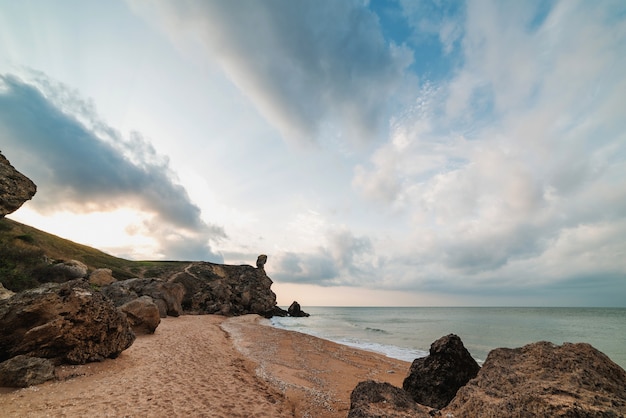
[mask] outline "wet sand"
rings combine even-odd
[[[213,315],[189,316],[163,319],[154,335],[140,335],[133,345],[116,359],[79,366],[63,366],[56,368],[59,380],[20,390],[1,388],[0,393],[0,416],[7,417],[276,417],[347,417],[350,393],[359,381],[372,379],[400,386],[409,368],[409,363],[302,334],[270,327],[268,321],[254,315],[230,318]]]

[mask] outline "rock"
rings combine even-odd
[[[201,314],[218,314],[230,316],[249,314],[258,314],[266,317],[271,316],[276,304],[276,296],[271,289],[272,282],[263,269],[245,265],[226,265],[203,262],[197,262],[189,265],[184,272],[177,274],[169,280],[184,286],[183,307],[187,312]]]
[[[93,271],[89,276],[89,283],[98,286],[106,286],[111,284],[117,281],[112,274],[112,270],[107,268],[101,268]]]
[[[288,310],[289,316],[294,317],[308,317],[311,316],[307,313],[301,310],[301,308],[300,304],[296,301],[295,301],[289,306]]]
[[[40,384],[45,382],[54,378],[54,366],[52,362],[47,359],[23,355],[19,355],[0,363],[0,386],[5,387],[26,387]]]
[[[264,265],[266,264],[267,260],[267,255],[263,254],[262,254],[258,256],[256,263],[257,268],[260,269],[264,270]]]
[[[491,351],[477,377],[458,391],[457,396],[444,411],[457,417],[469,416],[478,417],[510,416],[521,417],[626,417],[626,372],[605,355],[588,344],[581,343],[577,344],[566,343],[560,346],[545,342],[537,342],[517,349],[500,348]]]
[[[416,402],[433,408],[442,409],[453,399],[459,389],[476,376],[480,368],[476,362],[465,348],[460,338],[456,335],[450,334],[439,339],[431,344],[429,355],[423,358],[419,358],[413,361],[408,375],[403,382],[403,387],[412,397]]]
[[[113,301],[116,306],[121,306],[141,296],[150,296],[159,309],[162,318],[168,315],[177,317],[183,313],[182,302],[185,291],[184,286],[178,283],[167,282],[161,279],[151,278],[135,278],[127,280],[118,281],[101,289],[102,293]]]
[[[288,317],[289,315],[288,311],[283,309],[276,305],[270,313],[271,315],[267,317],[277,316],[275,317]]]
[[[87,277],[88,267],[83,263],[79,261],[75,260],[70,260],[63,262],[59,263],[52,266],[56,271],[61,273],[66,279],[74,279],[83,278]]]
[[[21,207],[23,203],[31,199],[36,194],[36,185],[27,177],[15,169],[0,151],[0,218],[15,211]]]
[[[8,298],[12,297],[15,293],[12,291],[8,289],[6,289],[0,282],[0,300],[8,299]]]
[[[430,418],[430,408],[417,404],[407,392],[388,383],[381,383],[369,380],[369,381],[360,382],[352,392],[350,398],[351,403],[348,418]]]
[[[150,296],[142,296],[120,306],[118,309],[125,313],[129,321],[134,332],[142,334],[153,334],[160,323],[161,319],[159,309]]]
[[[124,314],[117,310],[113,304],[99,292],[91,291],[87,282],[83,280],[76,280],[60,284],[48,283],[37,288],[18,293],[9,299],[0,301],[0,362],[21,354],[36,357],[48,358],[57,363],[83,364],[87,362],[117,357],[121,352],[132,345],[135,336]]]

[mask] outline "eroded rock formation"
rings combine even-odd
[[[160,323],[161,317],[159,309],[150,296],[141,296],[122,305],[118,309],[125,313],[130,323],[133,330],[136,334],[153,334]]]
[[[183,308],[190,313],[231,315],[256,314],[267,316],[271,316],[276,305],[276,295],[271,289],[272,281],[266,274],[263,268],[255,268],[249,265],[226,265],[203,262],[196,262],[186,267],[184,271],[177,274],[170,279],[172,283],[179,283],[184,287]]]
[[[287,311],[290,317],[306,317],[310,316],[309,314],[303,311],[302,310],[300,304],[296,301],[294,301],[289,307]]]
[[[439,339],[431,344],[428,356],[414,360],[412,364],[408,375],[403,383],[403,387],[413,398],[418,403],[438,409],[445,407],[454,397],[459,389],[476,376],[480,368],[464,346],[458,335],[450,334]]]
[[[385,382],[383,383],[369,380],[359,383],[351,394],[350,399],[351,403],[348,418],[430,418],[430,408],[417,404],[406,391],[402,389]]]
[[[102,293],[113,301],[116,306],[121,306],[142,296],[147,296],[151,297],[158,308],[161,317],[172,316],[180,316],[183,312],[182,303],[185,290],[181,284],[168,282],[162,279],[150,278],[134,278],[132,279],[115,282],[101,289]]]
[[[463,417],[487,418],[500,417],[570,417],[575,418],[626,417],[626,371],[589,344],[580,343],[576,344],[566,343],[560,346],[547,342],[537,342],[517,349],[499,348],[491,351],[477,375],[458,390],[450,403],[442,409],[431,409],[417,403],[407,391],[386,384],[369,381],[359,383],[351,395],[350,418],[415,417],[427,416],[456,418]],[[431,347],[431,354],[418,364],[425,365],[427,358],[436,353],[463,353],[462,342],[454,334],[437,340]],[[444,367],[423,370],[420,387],[442,387],[442,377],[431,373],[436,370],[442,371],[444,377],[451,362]],[[408,378],[419,371],[413,365]],[[425,397],[440,396],[426,392]]]
[[[111,301],[98,292],[91,290],[87,282],[80,279],[60,284],[50,283],[37,288],[21,292],[8,299],[0,300],[0,362],[19,355],[52,359],[56,363],[81,364],[106,358],[115,358],[133,343],[135,336],[124,314],[115,308]]]
[[[54,366],[52,362],[47,359],[23,355],[19,355],[0,363],[0,386],[7,387],[26,387],[43,383],[54,378]]]
[[[14,168],[0,151],[0,218],[15,211],[21,207],[23,203],[31,199],[36,194],[36,185],[28,178]]]
[[[491,351],[476,378],[461,389],[445,411],[457,417],[469,416],[482,417],[504,416],[579,417],[619,417],[626,416],[626,371],[612,361],[605,355],[590,345],[581,343],[577,344],[566,343],[560,346],[545,342],[537,342],[517,349],[499,348]]]

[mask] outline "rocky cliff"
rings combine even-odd
[[[22,206],[23,203],[31,199],[36,194],[36,185],[28,178],[14,168],[0,151],[0,218],[15,211]]]

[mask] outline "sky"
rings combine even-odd
[[[626,1],[610,1],[274,0],[109,0],[0,0],[0,151],[38,186],[37,195],[9,218],[121,257],[136,260],[186,260],[255,265],[258,254],[268,254],[266,268],[281,306],[296,300],[303,306],[626,306]]]

